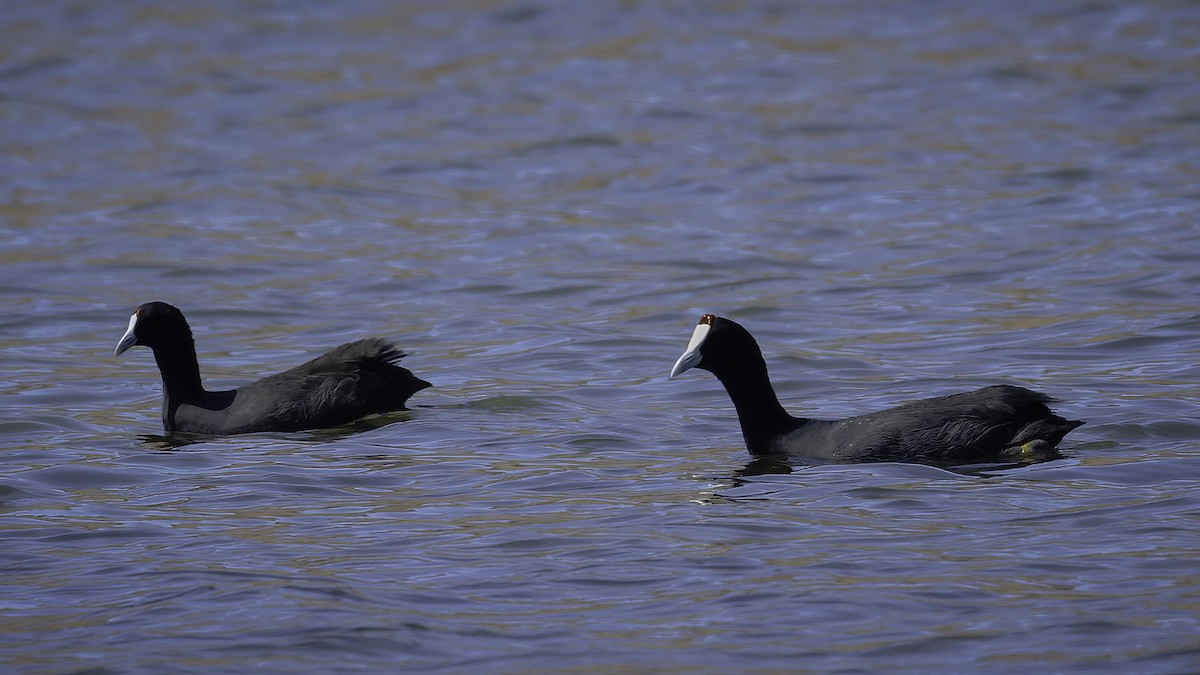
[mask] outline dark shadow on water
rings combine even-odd
[[[1018,455],[1011,458],[988,462],[916,461],[907,463],[929,466],[962,475],[978,477],[988,477],[994,474],[1046,462],[1062,459],[1064,455],[1055,450]],[[786,456],[765,455],[755,457],[743,467],[735,472],[733,479],[746,478],[764,475],[790,474],[800,469],[833,464],[863,464],[867,462],[854,462],[842,463]]]
[[[1051,448],[1045,450],[1023,453],[1015,453],[1010,457],[1001,457],[993,461],[981,462],[923,462],[924,464],[962,475],[981,477],[988,477],[994,474],[1010,470],[1017,469],[1064,458],[1064,455],[1055,449]]]
[[[781,456],[760,456],[754,458],[745,466],[735,472],[735,478],[742,477],[750,477],[764,475],[789,474],[795,470],[792,462],[797,461]],[[802,466],[806,465],[796,462]]]
[[[192,445],[228,438],[261,438],[284,439],[305,443],[327,443],[385,427],[395,423],[403,422],[412,418],[412,409],[369,416],[338,427],[290,432],[270,432],[230,435],[215,435],[174,432],[165,435],[153,434],[140,435],[138,438],[146,449],[161,452],[177,451]]]
[[[1051,453],[1042,453],[1035,455],[1023,455],[1008,461],[976,462],[972,463],[958,462],[838,462],[783,456],[758,456],[751,459],[747,464],[730,475],[712,478],[728,483],[711,499],[735,502],[758,501],[767,498],[762,494],[753,497],[728,495],[725,490],[743,488],[756,483],[756,477],[802,473],[811,468],[834,465],[843,466],[871,464],[889,464],[895,467],[910,465],[924,466],[956,475],[984,479],[999,477],[1012,470],[1066,458],[1056,451]],[[763,481],[758,486],[769,485],[768,481]]]
[[[412,410],[409,409],[369,416],[341,426],[325,429],[308,430],[294,434],[304,440],[309,440],[319,442],[326,442],[340,440],[350,436],[375,430],[412,419]]]
[[[1056,453],[1052,455],[1043,455],[1033,458],[1016,461],[966,464],[940,466],[934,463],[930,466],[937,466],[951,472],[969,476],[982,477],[988,477],[1011,470],[1023,468],[1037,464],[1048,462],[1064,458],[1061,454]]]
[[[177,433],[168,435],[146,434],[137,436],[146,450],[158,452],[167,452],[179,450],[187,446],[203,442],[214,437],[210,437],[192,434]]]

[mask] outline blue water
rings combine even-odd
[[[763,3],[97,3],[7,3],[0,22],[0,526],[0,666],[19,673],[426,672],[1188,672],[1200,669],[1200,309],[1199,9],[1187,2]],[[758,336],[783,402],[796,414],[832,418],[1004,381],[1055,395],[1059,412],[1088,423],[1068,436],[1061,459],[1028,465],[945,468],[896,464],[766,467],[750,462],[725,391],[701,370],[666,379],[700,314],[729,315]],[[172,301],[190,317],[207,385],[226,388],[289,367],[351,338],[388,335],[410,353],[404,364],[436,386],[413,397],[409,411],[336,430],[202,439],[162,437],[158,374],[147,350],[110,357],[133,308],[146,300]]]

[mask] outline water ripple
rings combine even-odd
[[[1195,146],[1193,11],[1176,4],[1028,6],[992,1],[928,10],[880,6],[869,22],[850,5],[591,3],[504,6],[459,2],[165,9],[150,2],[7,6],[0,63],[0,221],[0,438],[4,443],[1,660],[14,672],[323,672],[348,669],[509,672],[945,671],[1195,672],[1196,438],[1200,437]],[[1003,380],[1050,392],[1068,416],[1087,420],[1055,457],[1031,464],[814,466],[748,457],[728,397],[712,377],[666,378],[695,321],[705,311],[733,315],[756,333],[784,404],[798,414],[835,418]],[[406,410],[333,430],[218,438],[161,435],[159,377],[148,352],[110,357],[131,308],[157,298],[188,311],[207,383],[227,387],[295,365],[339,343],[373,334],[394,337],[409,353],[405,363],[434,384]]]

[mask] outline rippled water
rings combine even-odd
[[[0,24],[0,368],[0,514],[0,662],[7,672],[314,672],[419,669],[441,672],[1047,671],[1173,673],[1200,670],[1200,459],[1200,264],[1200,13],[1193,2],[993,2],[968,3],[682,2],[7,3]],[[1002,381],[1055,394],[1065,416],[1089,421],[1066,439],[1063,459],[1020,467],[939,468],[896,464],[760,467],[745,454],[730,401],[707,373],[665,378],[702,311],[735,317],[759,336],[783,401],[795,412],[827,418]],[[413,410],[341,430],[207,439],[161,437],[158,375],[146,350],[110,358],[132,307],[154,298],[179,304],[192,321],[207,383],[226,387],[294,365],[346,339],[390,334],[411,353],[405,364],[437,386],[413,398]]]

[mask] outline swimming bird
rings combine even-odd
[[[370,414],[403,409],[406,401],[416,392],[432,385],[396,364],[405,354],[382,338],[369,338],[344,344],[304,364],[230,391],[206,391],[202,385],[192,332],[181,310],[164,302],[149,302],[138,307],[131,317],[127,329],[115,348],[114,357],[137,345],[151,348],[163,379],[163,425],[166,432],[188,432],[206,434],[231,434],[266,431],[291,431],[339,426]]]
[[[819,420],[793,417],[782,407],[770,382],[762,351],[750,332],[732,320],[706,313],[700,320],[686,348],[671,370],[672,378],[694,366],[711,372],[721,381],[734,404],[748,450],[755,455],[782,455],[851,462],[880,461],[957,461],[996,459],[1022,453],[1039,453],[1053,450],[1068,432],[1084,423],[1060,418],[1049,409],[1050,397],[1018,386],[998,385],[963,393],[914,401],[897,407],[840,420]]]

